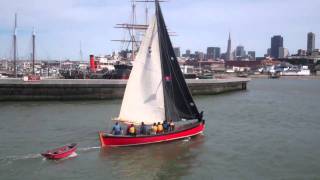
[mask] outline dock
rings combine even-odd
[[[20,79],[0,79],[0,101],[22,101],[45,100],[96,100],[117,99],[122,98],[126,87],[127,80],[116,80],[94,79],[77,80],[75,79],[48,79],[35,82],[26,82]],[[251,80],[246,78],[232,78],[228,79],[190,79],[186,80],[190,90],[193,95],[210,95],[234,91],[241,91],[247,89],[247,83]]]

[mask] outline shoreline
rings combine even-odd
[[[320,76],[317,76],[314,75],[310,76],[279,76],[281,77],[277,79],[286,79],[301,80],[320,80]],[[269,75],[250,75],[249,78],[254,79],[269,79]]]

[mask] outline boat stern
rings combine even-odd
[[[101,146],[101,147],[105,147],[106,146],[104,140],[103,135],[104,133],[103,132],[99,132],[99,138]]]

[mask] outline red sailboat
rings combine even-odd
[[[71,154],[75,152],[77,148],[77,144],[75,143],[71,143],[73,144],[69,144],[62,147],[51,150],[49,150],[41,154],[43,156],[47,158],[48,159],[61,159],[69,157]]]
[[[176,123],[176,127],[174,131],[153,135],[138,135],[134,136],[114,135],[104,132],[100,132],[99,135],[101,146],[130,146],[156,143],[175,140],[189,137],[197,135],[203,132],[205,127],[203,118],[196,105],[192,97],[180,68],[177,58],[175,55],[160,7],[158,0],[155,0],[156,12],[147,30],[134,62],[132,71],[128,80],[119,116],[117,121],[138,125],[142,123],[149,125],[159,122],[168,121],[172,121]]]

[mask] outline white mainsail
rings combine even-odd
[[[154,17],[151,22],[147,31],[144,38],[134,62],[132,71],[127,84],[119,116],[119,120],[131,123],[138,124],[142,122],[146,124],[152,124],[155,122],[161,122],[165,119],[164,98],[162,79],[161,64],[159,44],[159,40],[157,23],[156,17]]]

